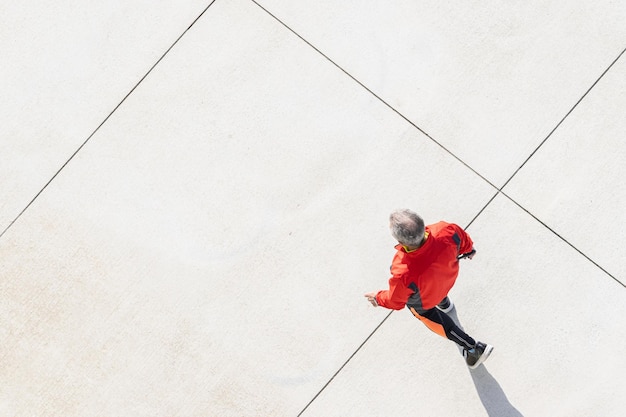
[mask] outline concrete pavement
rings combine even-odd
[[[0,380],[0,415],[13,416],[621,416],[626,406],[626,274],[620,243],[626,239],[626,145],[622,139],[626,130],[626,6],[619,2],[529,2],[513,4],[492,1],[450,6],[435,2],[314,2],[227,0],[180,2],[176,1],[87,4],[65,2],[6,5],[0,17],[3,92],[0,168]],[[387,229],[388,213],[398,207],[413,208],[430,223],[445,219],[466,227],[479,251],[473,261],[463,261],[461,275],[451,295],[457,307],[453,314],[470,334],[496,346],[486,365],[469,372],[454,344],[430,332],[407,312],[372,308],[361,294],[386,287],[394,242]]]

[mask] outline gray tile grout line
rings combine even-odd
[[[625,288],[626,288],[626,283],[622,283],[619,279],[609,272],[602,267],[579,249],[558,233],[524,207],[505,193],[499,190],[498,194],[501,194],[508,199],[531,217],[554,235],[565,243],[595,266],[604,273],[611,278],[618,284]]]
[[[212,0],[209,4],[193,21],[169,47],[122,99],[104,119],[85,140],[70,156],[36,194],[31,200],[0,234],[0,239],[12,227],[39,197],[55,179],[76,156],[87,144],[100,129],[112,116],[117,110],[139,86],[182,38],[196,23],[213,4],[217,0]]]
[[[250,0],[271,17],[323,57],[329,62],[351,79],[387,107],[425,136],[431,141],[442,149],[489,185],[496,189],[497,187],[448,149],[422,129],[416,124],[388,103],[385,100],[370,89],[355,77],[339,65],[328,56],[281,20],[257,2],[257,0]]]
[[[521,204],[514,200],[501,190],[512,180],[523,167],[547,141],[582,101],[626,51],[626,48],[619,54],[566,114],[520,166],[516,170],[506,182],[500,187],[496,186],[474,169],[467,163],[448,149],[400,112],[375,93],[311,43],[264,7],[255,0],[250,0],[254,3],[261,9],[314,50],[387,107],[420,132],[480,178],[486,183],[496,190],[496,193],[469,223],[468,228],[500,193],[534,218],[548,230],[558,237],[612,278],[622,285],[624,285],[611,274],[600,266],[571,243],[557,233],[523,207]]]
[[[391,310],[379,324],[375,328],[367,337],[361,344],[350,356],[339,368],[327,382],[296,416],[300,417],[318,397],[334,379],[344,368],[361,349],[385,322],[392,314],[395,310]]]
[[[498,195],[502,195],[526,213],[547,230],[570,247],[579,254],[609,277],[613,279],[616,283],[626,288],[626,283],[622,283],[619,279],[601,266],[587,255],[541,220],[518,202],[501,190],[498,190],[491,198],[466,226],[465,229],[469,228],[473,223],[487,208]]]
[[[626,48],[619,53],[619,54],[603,72],[572,107],[543,140],[527,158],[516,170],[506,182],[500,187],[499,192],[506,187],[506,186],[517,174],[528,162],[536,153],[547,141],[561,125],[578,106],[598,83],[615,64],[622,56],[626,52]]]
[[[539,145],[504,184],[499,188],[492,183],[469,165],[435,139],[366,86],[302,36],[255,0],[250,0],[262,10],[332,64],[373,96],[437,145],[497,191],[485,205],[467,225],[466,230],[478,218],[500,193],[512,202],[561,240],[622,286],[626,287],[624,284],[551,228],[506,194],[502,190],[545,143],[580,103],[624,53],[626,49],[617,57],[568,112]],[[300,417],[319,396],[382,325],[391,315],[392,310],[352,354],[300,412],[296,417]]]
[[[620,285],[626,288],[626,283],[622,283],[619,279],[605,269],[578,248],[568,240],[562,236],[532,213],[521,204],[503,191],[504,189],[519,172],[548,140],[593,89],[626,52],[626,47],[618,55],[593,83],[572,107],[543,140],[500,188],[498,188],[496,193],[474,217],[469,223],[466,228],[468,228],[486,209],[497,196],[501,194],[525,212],[546,229],[573,249],[595,266]]]
[[[622,286],[626,288],[626,284],[621,282],[618,278],[606,270],[579,249],[573,244],[550,227],[518,202],[503,191],[504,189],[517,174],[552,136],[557,129],[561,126],[570,115],[604,77],[626,52],[626,47],[618,55],[586,91],[536,148],[516,170],[511,176],[498,190],[497,194],[501,194],[512,202],[529,215],[549,231],[564,242],[615,281]],[[473,222],[487,206],[486,205],[472,221]],[[487,205],[491,203],[495,197],[493,197]]]

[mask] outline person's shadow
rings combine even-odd
[[[483,363],[473,370],[468,368],[480,399],[489,417],[524,417],[509,401],[506,395],[496,380],[487,370]],[[461,329],[463,329],[457,315],[456,306],[448,314]]]

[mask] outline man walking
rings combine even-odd
[[[454,284],[459,271],[459,259],[464,258],[472,259],[476,252],[470,237],[459,225],[443,222],[425,226],[420,216],[410,210],[404,209],[395,211],[390,216],[390,229],[393,236],[398,242],[397,251],[392,262],[389,289],[365,294],[366,298],[374,305],[396,310],[400,310],[406,305],[413,315],[420,320],[432,331],[455,342],[463,348],[463,355],[469,368],[474,369],[487,359],[493,349],[492,346],[475,340],[458,327],[447,313],[453,309],[453,304],[447,295]]]

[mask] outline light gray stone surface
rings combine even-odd
[[[1,225],[3,231],[45,184],[53,181],[0,237],[0,414],[11,416],[353,416],[439,415],[448,416],[620,416],[624,407],[625,289],[618,244],[602,239],[621,224],[623,149],[623,56],[500,193],[491,183],[501,187],[626,46],[619,21],[623,8],[607,2],[589,10],[471,3],[452,11],[434,3],[297,3],[218,0],[186,6],[108,3],[76,10],[68,4],[13,7],[3,16],[15,37],[2,39],[16,64],[0,64],[12,83],[2,116],[10,128],[3,132]],[[407,312],[371,308],[361,294],[386,286],[394,242],[386,229],[390,210],[410,206],[432,223],[445,218],[468,228],[480,253],[465,263],[453,294],[459,321],[471,335],[497,346],[487,365],[469,373],[454,344],[430,332]],[[82,148],[87,137],[210,3],[208,9]],[[49,45],[55,53],[35,60],[20,52]],[[502,142],[497,139],[507,124],[525,127]],[[47,79],[43,67],[57,64],[56,79]],[[75,23],[77,37],[65,34],[63,22]],[[49,127],[59,131],[52,141],[42,140]],[[69,96],[53,103],[65,82]],[[488,62],[492,72],[479,71],[478,61]],[[44,100],[35,115],[25,110]],[[411,26],[417,11],[423,25]],[[434,64],[415,68],[422,58]],[[583,163],[588,176],[575,169]],[[83,56],[84,48],[100,53]]]
[[[577,248],[622,284],[626,284],[626,266],[622,258],[622,247],[618,242],[626,241],[626,145],[624,139],[626,135],[626,58],[622,56],[540,150],[529,161],[506,188],[505,192],[521,204],[536,217]]]
[[[12,222],[85,140],[89,137],[182,33],[207,6],[205,1],[194,0],[183,3],[171,0],[135,1],[79,2],[60,0],[53,2],[40,1],[26,2],[3,2],[0,15],[0,34],[2,98],[0,117],[0,212],[0,233]]]
[[[493,0],[454,2],[399,0],[394,2],[349,0],[340,2],[325,0],[306,3],[283,0],[257,0],[269,11],[357,79],[497,186],[501,187],[583,95],[624,48],[626,40],[626,3],[604,1],[591,3],[564,1],[547,2],[539,0],[512,3]]]

